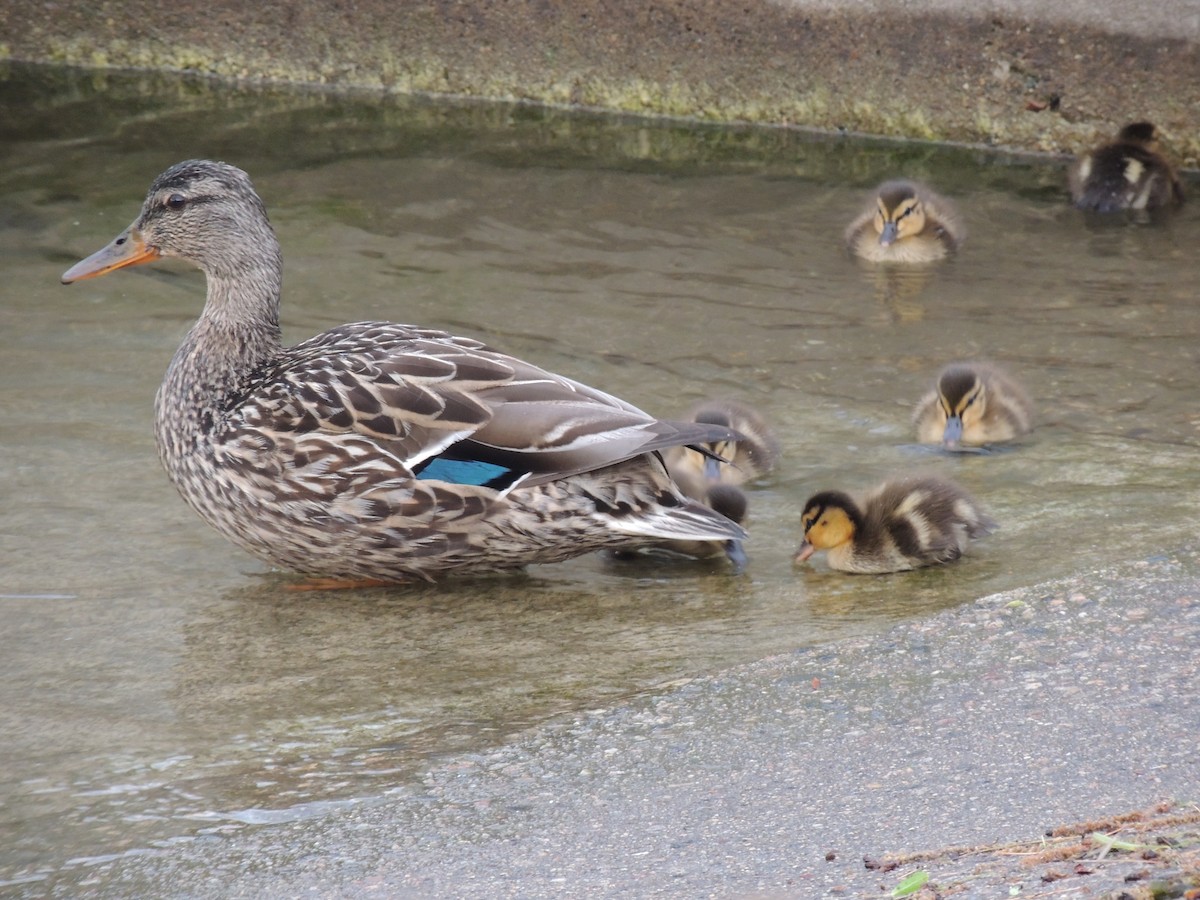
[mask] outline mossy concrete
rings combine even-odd
[[[1088,146],[1130,119],[1151,118],[1165,132],[1168,148],[1190,166],[1200,159],[1200,2],[1167,0],[1147,10],[1113,0],[1058,4],[1049,12],[1029,0],[995,0],[987,4],[956,4],[943,0],[746,0],[658,0],[654,2],[519,0],[298,0],[265,6],[222,0],[171,3],[100,0],[7,0],[0,16],[0,57],[69,65],[187,70],[230,79],[278,81],[395,92],[426,92],[606,109],[620,112],[821,128],[896,137],[988,144],[1035,151],[1072,152]]]

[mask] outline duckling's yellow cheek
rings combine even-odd
[[[918,234],[924,229],[926,222],[924,213],[920,206],[912,208],[899,223],[901,236],[904,237]]]
[[[840,515],[825,515],[805,532],[805,540],[818,549],[829,549],[840,545],[850,540],[853,533],[853,527],[848,518]]]
[[[980,424],[986,408],[985,403],[982,396],[977,396],[968,403],[963,406],[960,416],[963,423],[964,429],[971,428]]]

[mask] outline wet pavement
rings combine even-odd
[[[1048,886],[1033,869],[1013,864],[990,876],[946,859],[885,873],[866,869],[863,859],[949,846],[1035,841],[1054,826],[1142,808],[1167,798],[1186,807],[1200,796],[1200,716],[1193,696],[1200,681],[1200,553],[1188,551],[1036,587],[1006,592],[871,636],[831,642],[669,687],[618,706],[559,719],[492,750],[440,759],[414,787],[326,818],[191,843],[166,853],[97,864],[79,896],[133,896],[153,887],[160,896],[216,897],[369,896],[438,897],[764,897],[883,896],[913,868],[927,869],[932,883],[963,898],[1095,896],[1124,882],[1116,854]]]

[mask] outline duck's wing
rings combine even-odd
[[[290,349],[243,405],[255,415],[273,417],[275,428],[371,442],[407,472],[420,478],[506,489],[518,483],[529,485],[611,465],[639,454],[671,446],[729,438],[736,433],[713,426],[659,421],[618,398],[493,350],[478,341],[389,323],[356,323],[324,333]]]
[[[507,356],[503,361],[514,369],[513,379],[506,384],[485,389],[476,396],[491,410],[491,419],[460,446],[450,449],[450,455],[462,452],[480,455],[490,460],[527,468],[530,473],[527,483],[533,484],[576,473],[599,469],[644,453],[684,445],[698,445],[736,438],[738,433],[727,427],[690,422],[660,421],[639,409],[606,393]]]

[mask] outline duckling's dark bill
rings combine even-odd
[[[157,260],[160,255],[158,250],[147,245],[139,231],[131,227],[117,237],[105,247],[76,264],[63,274],[61,283],[68,284],[85,279],[103,275],[115,270]]]

